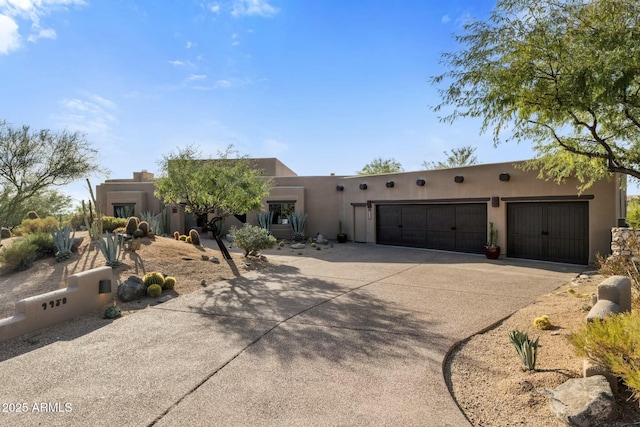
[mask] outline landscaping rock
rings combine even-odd
[[[307,246],[303,243],[294,243],[289,246],[293,249],[303,249]]]
[[[142,279],[136,276],[129,276],[129,278],[120,285],[118,287],[118,299],[123,302],[128,302],[133,301],[142,297],[146,295],[146,287]]]
[[[213,256],[209,258],[209,261],[214,262],[212,263],[218,264],[220,263],[219,259]]]
[[[597,375],[592,377],[571,379],[550,391],[550,398],[551,412],[560,420],[569,426],[590,427],[605,425],[614,420],[617,414],[615,400],[608,381],[603,375]]]
[[[4,239],[9,238],[11,238],[11,232],[8,228],[4,227],[3,226],[0,230],[0,238]]]
[[[157,303],[162,304],[160,303],[164,303],[172,299],[172,296],[170,295],[165,295],[165,296],[158,298]]]

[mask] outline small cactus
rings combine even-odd
[[[186,241],[188,236],[184,235],[179,235],[179,240],[182,241]]]
[[[549,318],[549,316],[545,315],[538,317],[533,320],[533,327],[534,327],[541,330],[546,330],[551,329],[553,325],[552,324]]]
[[[141,230],[143,234],[143,237],[145,237],[148,235],[149,231],[149,223],[145,221],[141,221],[138,225],[138,230]]]
[[[176,230],[173,234],[175,240],[180,240],[180,233],[177,231]]]
[[[170,276],[169,276],[164,279],[163,289],[170,290],[174,289],[176,283],[176,279],[174,277]]]
[[[164,282],[165,279],[163,274],[158,272],[150,272],[152,273],[148,273],[143,276],[143,281],[146,286],[149,286],[155,284],[159,284],[157,285],[163,286]]]
[[[153,284],[148,287],[146,292],[148,296],[154,298],[159,297],[162,293],[162,288],[161,286],[157,284]]]
[[[193,229],[192,228],[189,232],[189,236],[191,239],[191,243],[197,246],[198,246],[201,244],[200,240],[200,236],[197,230]]]
[[[140,229],[135,229],[132,235],[135,238],[140,238],[144,237],[144,231]]]
[[[185,241],[188,243],[192,243],[192,239],[191,236],[186,236]]]
[[[133,216],[128,218],[126,228],[126,234],[131,235],[133,235],[136,230],[138,229],[139,219],[136,217],[134,217]]]

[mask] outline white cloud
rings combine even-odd
[[[190,41],[187,41],[185,44],[185,48],[187,49],[191,49],[191,48],[196,46],[196,44]]]
[[[263,142],[265,152],[274,157],[276,157],[284,152],[288,151],[288,144],[278,141],[274,139],[268,139]]]
[[[35,42],[39,39],[55,39],[57,38],[57,34],[55,30],[51,28],[47,28],[49,29],[40,29],[37,34],[32,34],[27,38],[31,42]]]
[[[20,36],[18,30],[18,26],[14,20],[8,16],[0,14],[0,54],[7,54],[12,51],[18,49],[20,45]]]
[[[174,60],[172,61],[167,61],[171,64],[175,66],[181,66],[186,64],[182,61],[178,60]]]
[[[198,81],[206,79],[208,77],[204,74],[192,74],[186,79],[189,81]]]
[[[220,11],[221,8],[219,3],[212,3],[208,5],[209,10],[213,13],[217,15],[221,12]]]
[[[34,42],[40,39],[55,39],[56,35],[55,28],[41,28],[41,18],[57,10],[66,8],[73,5],[80,6],[85,4],[85,0],[0,0],[0,53],[6,54],[21,47],[19,41],[21,37],[20,28],[23,22],[28,29],[27,40]]]
[[[90,93],[86,93],[83,97],[73,98],[66,98],[59,101],[61,109],[59,113],[54,118],[61,122],[63,126],[71,130],[85,133],[91,138],[99,137],[103,138],[110,133],[112,125],[117,122],[115,114],[117,110],[117,105],[112,101],[99,95]]]
[[[443,23],[447,23],[451,21],[451,17],[450,19],[449,15],[444,15],[443,17],[442,15],[441,22]]]
[[[233,17],[246,16],[259,16],[268,17],[276,14],[278,9],[269,4],[269,0],[235,0],[232,9],[231,13]]]

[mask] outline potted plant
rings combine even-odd
[[[495,229],[493,222],[489,222],[489,232],[488,241],[485,247],[485,254],[488,259],[498,259],[500,252],[500,248],[497,244],[498,234],[498,230]]]
[[[338,243],[346,243],[347,239],[347,235],[342,231],[342,222],[340,219],[339,224],[339,232],[337,236]]]

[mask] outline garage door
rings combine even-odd
[[[587,264],[589,255],[588,228],[589,224],[588,211],[588,202],[533,202],[531,203],[509,203],[507,207],[507,236],[508,256],[513,257],[579,264]]]
[[[377,205],[377,243],[381,244],[439,249],[466,252],[474,252],[481,253],[486,240],[487,214],[487,205],[483,203],[468,203],[470,204],[394,205]]]

